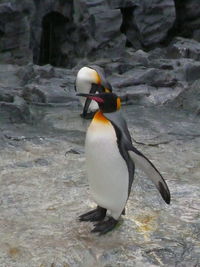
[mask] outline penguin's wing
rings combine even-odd
[[[117,130],[116,132],[118,136],[122,135],[120,136],[122,137],[118,138],[118,143],[120,140],[120,146],[121,151],[127,151],[130,157],[134,163],[136,167],[138,167],[144,171],[149,178],[150,178],[157,188],[165,202],[168,204],[170,203],[170,192],[168,187],[164,179],[160,173],[153,164],[152,162],[133,146],[131,139],[130,133],[129,133],[126,122],[119,112],[114,112],[116,113],[108,113],[104,114],[110,121]]]
[[[146,157],[132,145],[133,146],[129,148],[128,152],[130,156],[134,162],[136,166],[143,170],[146,174],[152,181],[155,185],[160,193],[162,197],[167,204],[170,204],[170,192],[168,187],[164,179],[160,173],[149,159]]]
[[[107,81],[105,73],[103,69],[104,68],[99,67],[101,66],[93,65],[91,65],[87,67],[94,69],[98,74],[101,80],[101,83],[103,91],[101,92],[106,92],[106,90],[107,88],[109,92],[112,92],[112,88],[111,84]]]

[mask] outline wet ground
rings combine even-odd
[[[140,106],[129,106],[123,107],[124,114],[127,119],[131,135],[138,142],[134,145],[151,159],[166,179],[172,195],[171,205],[166,205],[153,185],[141,171],[137,171],[126,210],[126,215],[122,217],[120,227],[104,236],[89,233],[93,226],[92,223],[78,222],[77,217],[81,214],[91,209],[94,205],[89,195],[89,190],[85,173],[84,139],[88,122],[81,120],[78,108],[33,106],[32,110],[37,122],[32,125],[10,123],[6,113],[2,113],[0,117],[0,251],[0,266],[11,267],[60,267],[121,266],[125,267],[156,266],[176,266],[180,267],[195,266],[200,266],[200,118],[183,112],[165,108],[148,108]]]

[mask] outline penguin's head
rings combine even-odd
[[[106,80],[104,71],[103,70],[101,67],[94,65],[88,67],[87,66],[83,67],[79,70],[77,74],[76,81],[75,89],[77,89],[77,91],[81,91],[78,89],[83,86],[86,87],[88,87],[88,92],[95,93],[96,91],[101,92],[112,92],[112,87],[108,81]]]
[[[98,94],[76,94],[79,96],[85,97],[95,101],[98,103],[99,107],[100,110],[104,113],[110,113],[115,112],[120,109],[121,105],[121,103],[120,99],[116,94],[112,93],[100,93]]]

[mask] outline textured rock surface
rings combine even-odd
[[[190,87],[179,94],[170,104],[177,107],[182,108],[188,111],[197,115],[200,115],[200,80],[196,80],[196,81],[192,83]]]
[[[200,43],[191,39],[192,40],[188,39],[179,37],[177,38],[175,38],[171,44],[168,49],[168,56],[172,58],[191,58],[197,60],[199,60],[200,54]]]
[[[30,11],[34,12],[34,8],[33,1],[24,0],[20,1],[10,0],[12,1],[1,1],[0,6],[0,61],[2,62],[14,64],[24,64],[32,60],[32,51],[30,48],[30,22],[31,16]]]
[[[174,0],[154,0],[150,1],[146,0],[141,1],[134,1],[134,5],[132,9],[129,7],[122,9],[122,13],[124,18],[124,22],[122,26],[125,33],[129,42],[135,47],[142,46],[150,47],[161,42],[166,38],[168,31],[172,28],[176,18]]]
[[[1,61],[5,63],[13,63],[24,64],[33,60],[33,63],[43,65],[49,63],[55,66],[75,66],[80,59],[101,51],[102,55],[115,55],[125,48],[125,37],[120,31],[120,27],[122,23],[122,17],[119,9],[111,9],[108,5],[106,1],[88,1],[84,0],[74,1],[53,1],[49,0],[41,1],[25,0],[19,1],[15,0],[9,1],[4,0],[0,6],[0,53]]]
[[[125,40],[127,45],[136,48],[151,48],[156,46],[163,42],[168,42],[175,36],[192,37],[199,41],[200,39],[199,29],[200,25],[199,18],[198,0],[190,0],[183,2],[179,0],[140,0],[119,0],[115,1],[105,0],[96,0],[92,1],[86,0],[69,1],[49,0],[40,1],[26,0],[2,0],[0,4],[0,60],[5,63],[11,63],[24,64],[33,60],[34,63],[42,65],[50,63],[55,66],[66,66],[70,67],[75,66],[82,58],[115,57],[125,49]]]
[[[80,109],[52,108],[33,106],[31,112],[39,117],[36,125],[10,124],[6,116],[1,113],[0,152],[1,161],[0,166],[1,173],[0,196],[1,229],[0,234],[0,265],[13,267],[30,266],[94,266],[156,266],[199,266],[199,256],[200,252],[199,243],[200,226],[199,213],[200,200],[199,185],[199,172],[200,126],[199,119],[181,112],[177,113],[172,109],[150,108],[144,108],[140,106],[129,106],[123,108],[132,136],[141,144],[134,144],[155,163],[167,181],[172,194],[172,201],[170,207],[164,204],[153,184],[146,178],[142,172],[137,172],[128,204],[126,213],[117,229],[105,236],[100,237],[90,233],[93,224],[77,222],[77,216],[95,206],[89,196],[87,180],[85,176],[85,159],[83,146],[87,124],[79,118]]]

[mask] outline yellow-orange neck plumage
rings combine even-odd
[[[109,120],[105,117],[101,111],[97,111],[93,119],[94,122],[105,123],[109,123]]]

